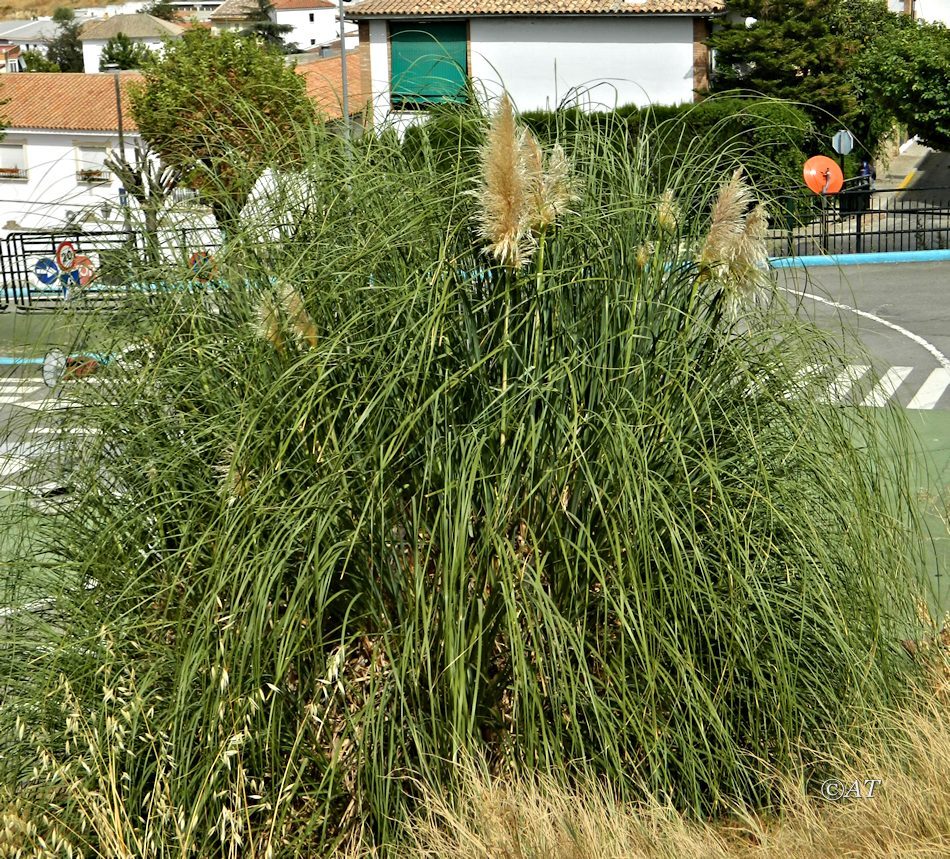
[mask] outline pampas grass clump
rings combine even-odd
[[[627,149],[592,127],[563,134],[546,150],[531,141],[506,98],[491,118],[459,114],[469,133],[483,136],[482,158],[449,180],[425,151],[410,160],[392,137],[368,135],[347,145],[328,135],[263,220],[293,225],[272,242],[245,241],[233,229],[215,255],[215,284],[182,289],[188,270],[129,259],[137,283],[179,283],[173,291],[125,297],[102,352],[142,343],[143,361],[107,364],[95,385],[77,386],[60,443],[74,451],[70,496],[38,534],[49,547],[41,562],[59,583],[50,612],[0,627],[4,695],[0,704],[0,779],[17,806],[5,819],[29,849],[56,836],[79,856],[299,857],[363,848],[393,850],[433,787],[450,807],[466,795],[464,759],[483,759],[494,778],[539,778],[554,786],[605,783],[619,802],[647,800],[694,818],[736,807],[777,808],[786,796],[770,776],[778,771],[812,788],[829,772],[832,746],[862,743],[875,729],[867,714],[900,704],[911,663],[898,641],[915,637],[915,524],[902,459],[892,454],[901,426],[828,404],[802,381],[802,367],[838,357],[828,340],[773,301],[745,325],[739,297],[766,287],[753,194],[728,158],[683,164],[655,185],[648,138]]]

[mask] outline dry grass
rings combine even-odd
[[[751,813],[737,812],[733,819],[710,824],[692,822],[659,802],[624,807],[602,786],[571,793],[544,779],[513,782],[490,779],[472,768],[466,773],[462,803],[451,807],[438,796],[429,795],[426,811],[411,831],[412,844],[402,853],[404,859],[688,859],[788,859],[826,859],[830,856],[909,858],[950,856],[950,664],[950,650],[930,651],[919,697],[912,706],[888,719],[894,745],[859,751],[844,750],[833,766],[843,783],[880,779],[870,798],[830,801],[789,781],[784,785],[787,807],[780,818],[768,820]]]

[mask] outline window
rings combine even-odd
[[[25,148],[23,144],[2,143],[0,147],[0,180],[23,180],[28,178],[26,167]]]
[[[317,39],[313,38],[311,39],[310,40],[310,45],[312,46],[316,45],[316,40]]]
[[[433,104],[464,101],[467,76],[467,22],[440,22],[436,23],[391,23],[389,29],[391,48],[391,98],[393,107],[399,109],[422,109]]]
[[[315,14],[313,13],[309,13],[309,22],[313,23],[315,20]]]
[[[110,172],[105,165],[107,150],[105,146],[78,146],[77,151],[77,181],[84,183],[108,183],[111,179]]]

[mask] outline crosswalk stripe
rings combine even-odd
[[[828,400],[834,402],[842,402],[848,397],[855,383],[863,377],[870,369],[870,365],[849,365],[841,370],[829,387],[828,394]]]
[[[861,403],[865,406],[880,407],[885,405],[887,401],[913,370],[913,367],[891,367],[883,375]]]
[[[939,367],[932,371],[926,380],[908,404],[907,409],[933,409],[950,383],[950,369]]]

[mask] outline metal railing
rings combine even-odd
[[[805,256],[815,254],[852,254],[949,249],[950,242],[950,190],[943,196],[938,188],[926,191],[874,189],[858,185],[836,196],[819,200],[817,212],[805,222],[770,230],[768,237],[770,256]],[[919,198],[925,194],[934,195],[935,201]]]

